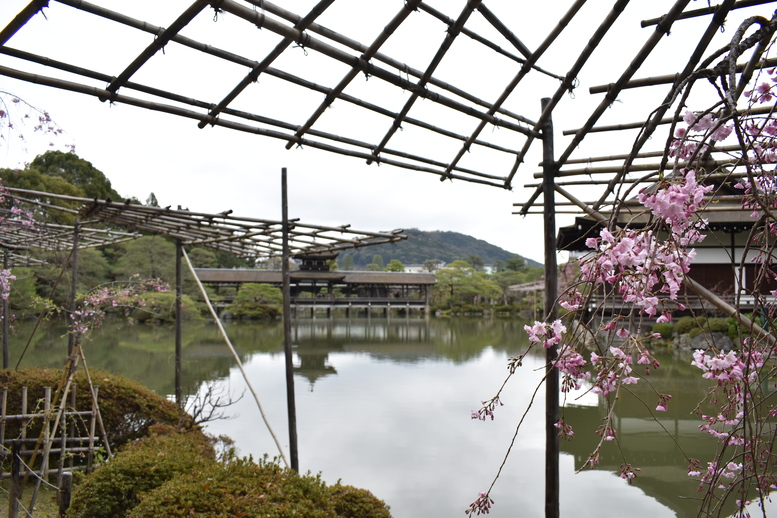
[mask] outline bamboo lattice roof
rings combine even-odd
[[[283,226],[281,221],[241,217],[232,214],[231,210],[214,214],[167,207],[153,207],[125,202],[84,198],[12,188],[6,188],[14,198],[49,210],[66,212],[79,217],[79,247],[107,245],[118,240],[134,239],[146,233],[161,235],[179,240],[185,246],[203,246],[226,251],[242,257],[267,257],[282,254]],[[400,231],[384,232],[371,232],[351,229],[349,225],[334,227],[303,223],[292,219],[289,231],[289,249],[292,254],[301,254],[343,250],[378,244],[397,242],[407,238]],[[73,226],[36,223],[32,229],[9,220],[14,226],[14,231],[0,233],[0,246],[15,249],[26,249],[34,247],[59,250],[72,248]],[[109,228],[88,228],[89,223],[99,223]],[[55,204],[56,201],[66,202],[71,208]]]
[[[129,3],[101,0],[33,0],[11,20],[0,21],[0,75],[188,119],[199,128],[214,126],[276,139],[289,148],[301,146],[440,176],[510,189],[518,185],[529,187],[518,206],[528,214],[540,192],[525,164],[536,164],[543,125],[552,117],[566,141],[556,160],[561,168],[557,191],[581,211],[606,205],[619,181],[633,182],[658,169],[672,121],[681,115],[680,104],[704,109],[710,97],[666,98],[672,88],[700,68],[719,74],[725,72],[711,55],[730,42],[741,20],[754,15],[772,18],[773,0],[723,0],[715,5],[687,0],[646,2],[572,0],[518,7],[511,2],[404,0],[366,3],[358,0],[285,1],[243,0],[203,0],[172,2],[145,12]],[[773,65],[757,57],[748,69],[752,48],[738,58],[738,75]],[[77,16],[79,30],[106,28],[99,38],[70,38],[74,23],[64,14]],[[115,49],[100,69],[90,59],[95,45]],[[633,7],[658,10],[651,19],[629,17]],[[50,31],[61,31],[62,38],[48,37]],[[45,30],[47,39],[35,40]]]

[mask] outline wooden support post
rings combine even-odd
[[[183,408],[184,404],[182,390],[182,298],[182,244],[180,240],[176,240],[176,296],[175,300],[176,306],[175,339],[175,400],[179,408]]]
[[[9,329],[10,331],[9,322],[10,322],[9,315],[9,310],[8,297],[4,297],[2,305],[3,307],[3,366],[4,370],[9,368]],[[9,267],[8,254],[8,250],[4,248],[3,259],[3,268],[7,271]]]
[[[72,491],[72,473],[68,472],[62,473],[62,479],[59,488],[57,499],[59,510],[59,514],[61,518],[65,517],[70,506],[71,495]]]
[[[71,289],[69,297],[69,307],[70,315],[74,314],[76,310],[77,282],[78,282],[78,258],[79,236],[79,220],[77,217],[74,223],[73,236],[72,260],[71,269]],[[74,347],[75,334],[69,333],[68,336],[68,355],[71,355]]]
[[[548,322],[552,322],[558,317],[555,303],[558,290],[558,277],[556,253],[556,233],[554,195],[554,184],[557,171],[557,165],[554,159],[553,130],[552,120],[549,116],[542,128],[543,147],[544,245],[545,297],[544,312]],[[558,371],[552,366],[558,354],[555,347],[551,347],[546,350],[546,423],[545,518],[559,518],[559,439],[555,425],[559,419],[559,382]],[[543,111],[550,102],[550,98],[543,98],[542,103]]]
[[[290,257],[289,244],[288,195],[287,182],[287,170],[284,166],[282,170],[282,224],[283,228],[282,245],[282,278],[284,343],[288,417],[290,459],[291,468],[299,472],[299,464],[297,446],[296,410],[293,375],[293,359],[291,338],[290,295],[290,287],[289,264]],[[315,308],[313,310],[315,316]]]
[[[9,518],[18,518],[19,506],[19,499],[21,498],[22,488],[21,463],[20,454],[20,443],[17,441],[12,441],[11,446],[11,479],[9,491],[9,503],[8,514]]]

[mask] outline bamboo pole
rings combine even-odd
[[[358,53],[364,53],[368,47],[359,42],[325,27],[312,23],[309,28],[310,32],[318,34]],[[489,108],[491,104],[451,84],[432,77],[428,80],[430,84],[441,90],[450,92],[456,96],[481,107]],[[266,0],[246,0],[247,2],[280,18],[293,23],[299,22],[301,17]],[[418,78],[423,77],[423,72],[382,53],[378,52],[372,58],[383,63],[410,76]],[[532,121],[516,113],[510,111],[502,107],[497,112],[516,121],[534,125]]]
[[[261,62],[256,64],[246,76],[230,92],[225,98],[209,111],[208,117],[198,123],[198,127],[202,129],[206,126],[209,120],[213,120],[226,107],[241,93],[251,84],[257,81],[260,74],[268,68],[288,47],[293,41],[301,41],[297,38],[302,36],[312,22],[322,14],[335,0],[320,0],[307,15],[294,26],[294,32],[288,32],[284,34],[282,39],[273,49]]]
[[[176,276],[175,299],[176,306],[175,337],[175,401],[179,408],[183,409],[184,405],[182,389],[182,322],[183,318],[182,305],[183,286],[182,267],[182,252],[183,246],[180,239],[176,239],[175,270]]]
[[[578,74],[627,5],[630,0],[620,0],[615,3],[605,19],[596,30],[572,67],[567,74],[565,79],[555,92],[550,102],[542,112],[536,127],[541,127],[545,120],[550,117],[557,104],[565,94],[573,89]],[[571,21],[585,2],[585,0],[578,0],[559,22],[555,30],[535,52],[535,56],[545,51],[550,44]],[[526,141],[520,153],[516,159],[506,180],[506,185],[510,186],[519,166],[524,160],[532,145],[533,140],[530,136]],[[530,199],[529,205],[540,196],[542,189],[538,188]]]
[[[543,140],[543,157],[545,172],[543,184],[543,195],[545,204],[544,215],[544,241],[545,277],[544,288],[545,292],[544,313],[547,322],[553,322],[557,317],[556,300],[558,293],[558,274],[556,254],[556,231],[554,197],[554,173],[557,167],[554,158],[553,127],[552,120],[549,116],[542,128]],[[545,465],[545,518],[559,518],[559,481],[560,477],[559,464],[559,437],[555,426],[559,420],[559,375],[554,363],[557,357],[556,347],[548,347],[546,351],[546,372],[545,376],[546,392],[545,425],[546,442]],[[542,99],[543,109],[552,101],[548,98]]]
[[[702,16],[713,13],[720,5],[716,5],[685,12],[678,17],[678,20],[687,19]],[[739,0],[732,5],[732,10],[765,4],[773,2],[775,0]],[[641,25],[643,28],[661,23],[662,18],[660,17],[641,21]]]
[[[468,182],[504,188],[504,181],[501,177],[469,170],[459,174],[446,174],[443,168],[435,161],[423,157],[401,153],[387,148],[382,150],[384,154],[401,156],[411,161],[407,162],[382,156],[377,159],[370,153],[348,149],[310,139],[304,138],[296,144],[326,151],[337,154],[390,165],[409,170],[428,173],[452,179],[459,179]],[[100,98],[104,95],[104,90],[73,82],[26,72],[0,65],[0,74],[20,80],[75,92]],[[176,106],[147,101],[115,93],[111,102],[122,103],[150,110],[200,121],[207,115]],[[218,118],[209,122],[209,124],[243,132],[286,141],[293,139],[292,135],[277,131],[248,125],[240,122]],[[518,131],[519,126],[509,127],[508,123],[500,119],[498,126]],[[466,113],[482,119],[482,114],[470,110]],[[369,148],[371,144],[365,144],[365,148]],[[434,97],[439,101],[440,97]]]
[[[288,201],[287,170],[284,166],[281,177],[282,215],[284,233],[283,238],[282,271],[283,310],[284,345],[285,369],[288,416],[291,468],[299,473],[299,460],[298,455],[296,409],[293,374],[293,360],[291,332],[290,286],[289,265],[290,257],[288,239]]]
[[[362,54],[362,58],[367,62],[377,53],[380,48],[418,6],[422,0],[411,0],[403,4],[399,12],[384,29],[366,51]],[[343,91],[359,73],[359,69],[353,66],[345,76],[323,101],[315,111],[308,119],[295,133],[295,137],[298,139],[307,132],[332,103]],[[290,140],[286,145],[286,149],[290,149],[293,144]],[[398,118],[398,113],[394,118]]]
[[[683,70],[662,103],[655,111],[652,116],[647,122],[632,150],[632,155],[636,155],[652,136],[657,126],[663,119],[665,113],[669,110],[675,91],[679,87],[680,82],[688,78],[701,60],[704,53],[719,29],[722,27],[728,13],[734,4],[735,0],[725,0],[722,4],[716,7],[714,15]],[[600,197],[600,201],[594,205],[596,209],[613,190],[618,180],[623,174],[619,174],[611,182]],[[624,174],[629,168],[634,159],[630,156],[624,164]],[[658,24],[657,30],[662,25]]]

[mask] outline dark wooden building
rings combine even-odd
[[[373,310],[379,310],[388,315],[391,310],[401,310],[408,314],[413,310],[426,314],[429,308],[429,288],[437,282],[433,273],[378,272],[360,271],[330,271],[329,266],[338,255],[334,253],[328,253],[295,257],[302,262],[297,269],[290,271],[290,290],[292,311],[298,316],[308,313],[314,316],[319,309],[330,315],[333,309],[344,309],[349,317],[357,311],[368,314]],[[223,296],[225,301],[229,301],[243,283],[262,283],[282,287],[282,270],[240,269],[201,269],[195,270],[201,282],[214,287],[219,295]]]

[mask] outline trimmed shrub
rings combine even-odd
[[[330,488],[332,494],[334,507],[338,517],[347,518],[390,518],[389,508],[369,491],[351,486],[343,486],[338,483]]]
[[[111,448],[116,449],[128,442],[146,436],[151,425],[158,423],[187,427],[193,426],[192,418],[171,402],[134,381],[101,371],[91,371],[92,380],[99,388],[98,401],[102,418]],[[0,370],[0,387],[8,387],[7,414],[19,414],[21,410],[21,387],[28,387],[28,401],[43,400],[43,387],[50,386],[53,394],[62,379],[63,371],[50,369],[28,369],[20,371]],[[79,410],[91,409],[92,402],[85,373],[80,369],[76,374],[74,380],[78,387],[76,406]],[[18,421],[7,421],[6,426],[6,437],[14,437],[20,434]],[[41,428],[40,420],[35,420],[27,427],[27,437],[39,435]]]
[[[656,323],[652,328],[652,333],[659,333],[663,339],[671,339],[674,333],[675,327],[672,323]]]
[[[246,518],[281,518],[294,517],[317,518],[390,518],[387,506],[367,491],[339,485],[328,487],[318,476],[300,475],[265,459],[257,463],[250,459],[234,460],[222,464],[214,462],[211,466],[173,479],[143,497],[141,503],[128,514],[127,518],[156,518],[160,516],[172,518],[194,516],[205,518],[225,518],[238,516]]]
[[[202,432],[196,429],[183,434],[175,432],[173,426],[157,425],[151,429],[152,435],[129,445],[107,463],[99,467],[76,486],[67,516],[81,518],[121,518],[138,505],[143,494],[161,486],[166,482],[183,474],[208,469],[215,461],[215,454],[211,443]],[[163,512],[155,516],[168,516]]]
[[[724,334],[728,334],[729,324],[726,318],[709,318],[704,327],[706,332],[719,332]]]
[[[679,319],[675,325],[675,330],[678,335],[688,334],[691,330],[702,327],[706,322],[706,317],[700,317],[684,316]]]

